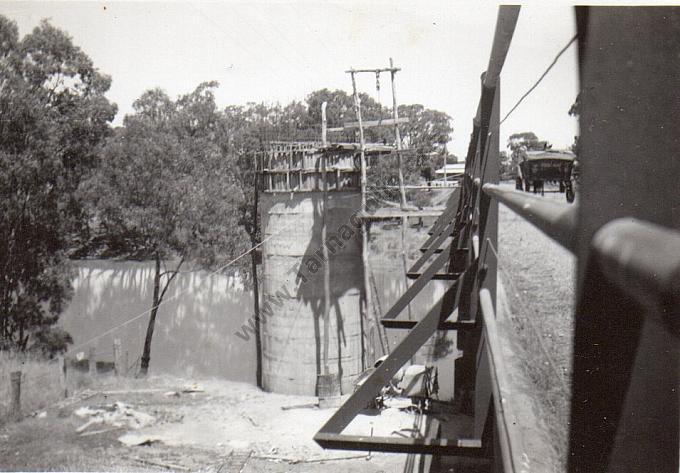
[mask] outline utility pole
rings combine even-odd
[[[351,70],[350,73],[352,82],[354,103],[355,112],[357,117],[360,141],[360,157],[361,175],[360,179],[361,195],[361,209],[362,217],[361,221],[362,239],[362,260],[364,272],[364,305],[362,313],[362,325],[363,331],[364,349],[371,347],[370,340],[367,340],[367,329],[369,325],[369,315],[372,306],[369,275],[370,273],[370,267],[368,255],[368,225],[366,217],[366,197],[367,177],[364,133],[362,120],[360,99],[358,95],[356,84],[355,71]],[[362,368],[366,369],[366,360],[362,355]]]
[[[393,59],[389,58],[390,65],[391,83],[393,103],[393,114],[395,134],[395,139],[397,151],[399,187],[400,187],[401,209],[406,210],[406,199],[404,185],[404,181],[402,165],[402,148],[400,132],[398,124],[398,108],[396,96],[395,76],[398,69],[395,69],[393,65]]]
[[[406,211],[406,200],[404,184],[402,157],[402,146],[400,132],[398,124],[398,106],[396,96],[395,76],[397,71],[394,69],[393,60],[392,58],[388,59],[390,63],[391,83],[393,103],[393,114],[396,146],[397,150],[398,168],[398,172],[401,210]],[[404,275],[404,282],[406,290],[409,286],[407,274],[408,266],[406,251],[406,232],[408,221],[408,217],[402,214],[401,221],[402,260]],[[408,320],[412,319],[410,302],[407,307],[408,311]]]
[[[323,374],[329,377],[329,354],[330,312],[330,261],[327,243],[327,217],[328,195],[327,168],[327,157],[325,148],[327,144],[327,128],[326,112],[327,102],[323,102],[321,110],[322,116],[322,144],[321,163],[323,194],[322,211],[322,223],[321,234],[323,258],[325,259],[323,280],[324,286],[324,307],[323,318],[324,322],[323,343]]]
[[[361,151],[361,210],[363,215],[362,222],[362,256],[364,268],[364,283],[365,287],[363,323],[364,331],[370,324],[368,315],[372,307],[371,301],[370,280],[369,276],[370,270],[368,255],[368,233],[369,225],[366,216],[366,190],[367,184],[364,127],[361,114],[361,105],[357,90],[355,75],[359,73],[371,73],[376,75],[376,87],[379,92],[379,75],[383,72],[389,72],[391,76],[392,101],[393,105],[392,120],[382,120],[382,113],[377,122],[371,122],[368,126],[377,126],[393,124],[395,132],[395,141],[398,163],[398,171],[400,198],[400,207],[402,212],[407,210],[403,171],[401,138],[398,125],[400,124],[396,95],[395,74],[401,69],[394,67],[393,58],[390,58],[390,68],[364,69],[351,69],[345,72],[351,74],[355,110],[359,132]],[[406,241],[407,215],[401,215],[402,236],[402,258],[406,288],[408,286],[408,281],[406,276],[407,268]],[[411,308],[409,303],[408,308],[409,321],[411,317]],[[373,346],[369,344],[369,350]]]
[[[260,302],[258,276],[258,264],[256,252],[251,252],[250,257],[253,282],[253,300],[255,320],[254,320],[256,359],[256,386],[263,389],[262,375],[263,355],[261,325]],[[265,158],[264,151],[255,154],[255,169],[253,174],[254,194],[254,199],[252,211],[251,231],[249,235],[252,247],[254,247],[260,243],[257,240],[259,190],[260,180],[265,178],[259,176],[264,167],[264,162]],[[126,359],[126,371],[129,366]]]

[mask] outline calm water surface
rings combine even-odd
[[[244,287],[238,278],[195,271],[180,274],[173,282],[158,313],[151,351],[150,371],[188,377],[213,377],[255,383],[255,352],[253,338],[246,342],[235,334],[252,314],[252,292]],[[74,281],[74,296],[60,319],[60,325],[72,335],[77,352],[87,352],[89,345],[95,345],[99,359],[112,360],[114,338],[119,338],[131,364],[141,356],[153,291],[153,262],[88,260],[75,262],[77,276]],[[405,289],[400,233],[375,227],[371,244],[371,265],[376,291],[373,298],[384,314]],[[446,283],[437,281],[429,284],[411,305],[411,317],[419,319],[445,291]],[[425,230],[411,229],[409,233],[410,253],[417,255],[420,240],[427,238]],[[446,378],[453,376],[452,364],[440,365],[440,384],[445,398],[448,393]],[[389,334],[390,344],[393,348],[403,336],[405,331],[391,330]],[[431,352],[431,346],[421,350],[426,358]],[[99,336],[113,329],[113,333]],[[402,317],[409,317],[405,310]]]
[[[239,381],[254,382],[255,358],[254,344],[233,336],[236,330],[252,312],[252,295],[237,278],[210,274],[204,271],[182,273],[176,277],[168,291],[158,313],[151,350],[150,371],[188,376],[212,376]],[[74,282],[74,295],[68,308],[61,316],[60,323],[72,336],[76,347],[144,313],[141,317],[92,342],[102,359],[112,359],[114,337],[120,339],[131,364],[141,355],[153,293],[153,262],[120,262],[108,260],[76,261],[77,276]],[[86,352],[89,345],[75,349]]]

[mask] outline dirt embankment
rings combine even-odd
[[[323,450],[312,441],[313,436],[334,410],[311,407],[318,400],[314,397],[291,396],[266,393],[248,384],[217,380],[208,380],[195,383],[175,378],[153,377],[147,380],[104,381],[91,389],[30,416],[18,423],[7,424],[0,428],[0,471],[174,471],[269,472],[298,471],[341,472],[357,470],[373,472],[398,470],[403,463],[402,456]]]

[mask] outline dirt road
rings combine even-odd
[[[508,335],[517,347],[515,352],[519,359],[516,365],[522,369],[530,380],[529,393],[537,408],[543,410],[540,416],[555,451],[554,469],[561,472],[566,463],[572,347],[573,340],[574,282],[575,260],[571,254],[513,212],[502,205],[499,210],[499,276],[504,286],[511,314]],[[544,198],[562,202],[566,200],[563,193],[546,193]],[[503,183],[510,188],[515,186],[511,183]]]

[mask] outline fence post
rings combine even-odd
[[[119,376],[123,373],[123,368],[121,365],[121,341],[119,338],[115,338],[113,342],[113,349],[114,367],[115,375]]]
[[[90,347],[89,350],[88,360],[89,374],[92,377],[96,377],[97,372],[96,370],[96,366],[95,353],[96,355],[95,347]]]
[[[20,401],[21,383],[22,371],[15,371],[10,373],[11,393],[10,419],[16,421],[21,420],[21,406]]]
[[[60,384],[64,397],[64,398],[68,398],[67,377],[67,358],[63,356],[58,356],[58,364]]]

